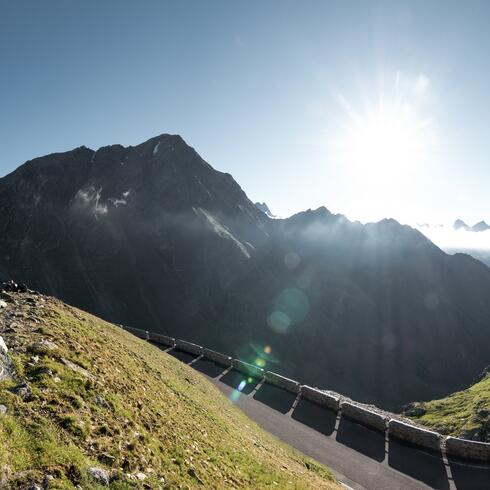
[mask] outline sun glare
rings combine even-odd
[[[352,159],[355,164],[368,166],[370,169],[377,168],[388,171],[391,167],[406,167],[409,163],[412,155],[416,152],[419,145],[414,125],[398,117],[385,117],[381,115],[377,115],[351,128]]]
[[[411,90],[408,94],[400,88],[401,82],[397,79],[392,92],[379,93],[376,103],[366,99],[363,104],[364,111],[357,111],[342,95],[338,98],[348,117],[342,128],[337,144],[337,159],[348,166],[353,174],[369,183],[381,184],[413,175],[430,157],[431,148],[434,144],[434,126],[430,117],[422,117],[420,108],[421,102],[427,91],[429,82],[426,76],[419,76],[411,85]]]

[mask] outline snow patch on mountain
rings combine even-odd
[[[110,201],[116,208],[122,205],[126,205],[127,203],[127,199],[131,193],[131,189],[127,189],[129,190],[123,192],[120,198],[109,198],[108,201]]]
[[[196,208],[193,207],[194,212],[197,214],[201,213],[206,219],[208,223],[215,233],[221,237],[225,239],[230,240],[237,246],[246,258],[250,258],[251,256],[247,249],[245,245],[240,242],[233,234],[212,215],[209,211],[205,209],[200,207]]]
[[[75,201],[87,208],[93,213],[96,218],[97,218],[108,213],[108,208],[106,204],[102,202],[101,198],[102,188],[96,189],[92,186],[85,189],[80,189],[77,193],[75,197]]]

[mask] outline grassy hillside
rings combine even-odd
[[[405,414],[419,423],[438,431],[443,434],[472,439],[490,443],[490,377],[488,373],[484,378],[467,389],[453,394],[445,398],[428,402],[420,402],[412,404]]]
[[[6,407],[6,414],[0,414],[0,488],[21,488],[27,483],[44,481],[48,488],[72,488],[79,484],[83,489],[102,488],[91,467],[102,469],[109,475],[111,488],[258,488],[339,488],[334,478],[327,469],[282,444],[260,429],[237,409],[214,387],[194,370],[149,344],[112,325],[54,299],[32,294],[11,293],[6,308],[0,308],[0,335],[4,338],[17,371],[17,379],[0,382],[0,403]]]

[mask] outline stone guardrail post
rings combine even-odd
[[[189,353],[197,356],[202,355],[203,351],[203,347],[200,346],[196,344],[181,340],[182,339],[176,339],[175,342],[175,348],[181,351]]]
[[[217,352],[210,349],[204,348],[203,350],[203,354],[205,358],[223,366],[228,367],[232,366],[233,362],[232,357]]]
[[[339,408],[340,396],[324,392],[318,389],[305,385],[301,385],[300,392],[301,397],[305,399],[316,403],[324,406],[336,412]]]
[[[424,429],[393,419],[391,419],[388,424],[388,430],[389,434],[397,438],[405,441],[417,446],[437,452],[441,450],[441,441],[442,437],[439,433]]]
[[[149,340],[159,344],[161,344],[165,346],[174,347],[175,345],[175,338],[151,332],[150,331]]]
[[[286,390],[291,392],[295,394],[298,394],[300,390],[300,384],[295,381],[270,371],[265,371],[265,381],[270,384]]]
[[[264,376],[264,370],[261,368],[245,362],[241,361],[242,360],[233,359],[233,367],[238,371],[255,378],[262,379]]]
[[[456,438],[452,437],[448,437],[445,443],[447,455],[465,459],[475,460],[490,463],[490,443],[486,443]]]
[[[341,402],[340,407],[342,412],[342,416],[345,416],[368,427],[384,432],[386,429],[388,417],[363,407],[350,402]]]

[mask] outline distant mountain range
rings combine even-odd
[[[409,401],[437,398],[467,386],[490,360],[490,269],[466,254],[447,255],[418,231],[389,219],[364,225],[322,208],[302,212],[285,219],[272,219],[250,201],[231,175],[216,171],[178,136],[160,135],[134,147],[108,146],[95,151],[84,147],[31,160],[0,180],[0,279],[12,278],[117,323],[169,333],[263,365],[310,384],[339,391],[361,401],[378,403],[386,408],[396,408]]]
[[[467,231],[476,232],[480,232],[490,230],[490,225],[488,225],[485,221],[481,221],[472,226],[467,225],[464,221],[458,219],[453,223],[453,228],[456,230],[462,229]]]

